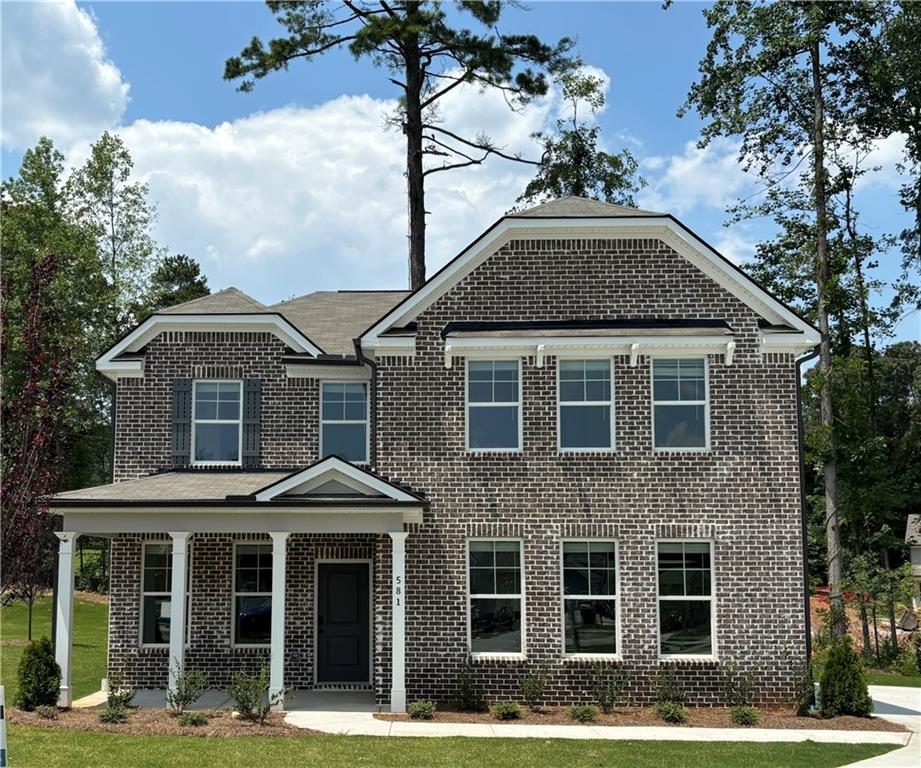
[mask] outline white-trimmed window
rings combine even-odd
[[[194,464],[241,464],[242,439],[241,410],[243,385],[241,381],[194,381],[192,445]]]
[[[273,545],[269,543],[236,543],[234,549],[234,645],[269,645],[271,641],[272,585],[272,555]]]
[[[709,414],[706,360],[702,358],[652,359],[653,417],[654,448],[672,450],[706,449],[709,445]]]
[[[160,543],[152,542],[143,544],[142,563],[141,630],[141,644],[145,646],[168,646],[170,637],[172,575],[172,544],[168,542]],[[191,546],[189,546],[186,558],[187,571],[186,576],[186,598],[185,602],[186,616],[186,643],[189,643],[190,631],[191,579]]]
[[[467,360],[467,449],[474,451],[516,451],[521,449],[521,415],[520,360]]]
[[[369,433],[368,426],[368,384],[360,382],[321,382],[321,458],[331,455],[337,455],[349,461],[365,464],[368,460]]]
[[[568,655],[614,655],[618,653],[617,546],[613,540],[563,540],[562,545],[562,574],[564,629],[564,653]]]
[[[516,540],[470,540],[468,546],[470,651],[474,654],[517,654],[523,652],[523,602],[521,542]]]
[[[613,407],[611,363],[610,359],[592,360],[576,360],[560,359],[558,366],[558,430],[559,448],[563,451],[587,451],[610,450],[614,447],[613,428]]]
[[[712,549],[710,541],[661,541],[657,547],[659,629],[660,655],[664,657],[685,656],[714,656],[715,616],[713,592]]]

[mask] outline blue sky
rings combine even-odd
[[[401,137],[382,127],[396,94],[381,70],[339,51],[260,81],[252,94],[241,94],[222,80],[223,63],[255,34],[267,40],[281,29],[262,3],[61,3],[53,4],[3,3],[3,176],[14,174],[23,151],[43,132],[50,134],[72,163],[78,163],[101,130],[116,130],[124,137],[160,211],[156,235],[173,252],[185,252],[201,261],[213,289],[234,285],[269,303],[315,289],[404,287],[406,279]],[[609,148],[630,147],[651,184],[640,197],[641,205],[671,212],[734,260],[744,260],[770,229],[766,221],[723,228],[726,207],[752,187],[739,168],[731,142],[720,142],[704,152],[694,147],[701,125],[695,116],[676,118],[709,37],[698,3],[680,3],[663,12],[659,3],[537,2],[506,12],[501,30],[533,32],[549,40],[566,34],[577,39],[578,54],[609,77],[608,106],[598,118]],[[530,174],[528,168],[500,161],[458,173],[436,174],[429,195],[429,272],[433,271],[511,206]],[[509,149],[532,150],[529,133],[552,122],[560,103],[552,97],[516,115],[495,98],[470,90],[445,107],[448,121],[473,133],[483,128]],[[895,196],[898,142],[889,142],[878,149],[883,170],[868,181],[861,194],[865,225],[878,233],[898,229],[902,220]],[[918,314],[900,324],[899,337],[918,338]],[[884,259],[880,275],[890,279],[898,270]]]

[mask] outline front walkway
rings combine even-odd
[[[874,702],[874,714],[884,719],[904,725],[912,730],[910,742],[902,749],[895,750],[884,755],[851,764],[845,768],[917,768],[921,763],[921,688],[870,685],[869,690]]]

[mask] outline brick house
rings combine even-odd
[[[694,704],[719,703],[721,666],[728,661],[754,671],[762,701],[787,698],[807,644],[797,409],[797,359],[818,344],[818,332],[671,216],[571,197],[504,216],[415,292],[318,292],[268,307],[232,288],[149,317],[95,362],[116,391],[113,484],[56,496],[53,509],[61,516],[56,651],[63,673],[61,700],[69,702],[74,539],[82,533],[112,537],[109,676],[139,688],[167,688],[180,664],[205,670],[213,687],[226,685],[232,671],[269,666],[272,688],[361,688],[401,712],[409,699],[456,699],[460,673],[466,669],[487,699],[518,697],[520,679],[546,661],[552,671],[550,702],[587,701],[595,665],[621,665],[630,672],[629,702],[650,703],[661,666],[675,666]]]

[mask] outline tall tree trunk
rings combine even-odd
[[[882,666],[879,647],[879,636],[877,618],[876,604],[875,599],[872,605],[872,617],[875,642],[875,653],[877,665],[878,668]]]
[[[27,626],[27,639],[30,643],[32,640],[33,614],[33,610],[34,600],[27,600],[27,611],[28,615]]]
[[[871,652],[871,645],[869,625],[868,615],[865,595],[861,593],[860,598],[859,610],[861,623],[863,646],[863,655],[868,657]]]
[[[887,576],[890,588],[887,591],[887,604],[888,616],[890,624],[890,634],[891,652],[894,653],[898,650],[898,640],[895,611],[895,598],[892,581],[893,577],[888,549],[883,548],[883,556],[884,566],[887,572]]]
[[[827,447],[824,465],[825,519],[828,571],[831,605],[835,616],[842,616],[843,604],[841,589],[842,565],[837,506],[837,481],[836,444],[834,432],[834,413],[831,390],[832,359],[826,293],[830,279],[828,256],[827,231],[827,178],[824,160],[824,100],[821,67],[820,36],[815,34],[810,49],[814,103],[813,146],[816,224],[816,256],[817,318],[821,335],[819,365],[821,376],[820,406],[822,423],[827,435]],[[846,632],[843,623],[838,621],[832,629],[840,637]]]
[[[406,89],[404,131],[406,136],[407,158],[407,182],[408,198],[410,286],[414,291],[423,285],[426,276],[425,257],[425,215],[423,153],[423,138],[421,96],[423,84],[423,72],[417,38],[405,41],[405,61]]]

